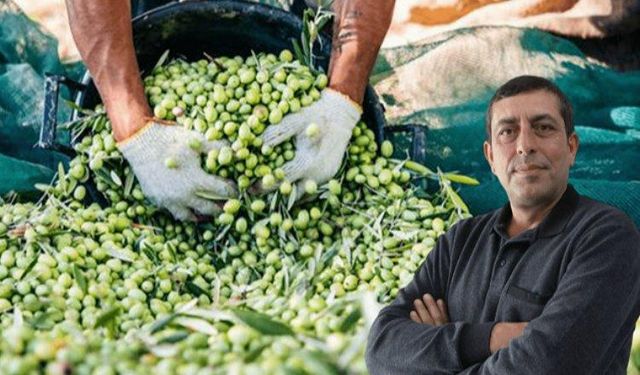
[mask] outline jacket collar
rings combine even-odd
[[[513,238],[513,240],[530,242],[538,238],[551,237],[563,232],[569,220],[575,211],[579,198],[578,194],[573,187],[569,184],[560,199],[548,214],[537,227],[525,231]],[[502,208],[497,211],[493,229],[498,234],[506,240],[509,239],[507,232],[508,224],[512,216],[511,206],[508,201]]]

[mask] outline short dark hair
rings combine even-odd
[[[565,130],[568,138],[574,132],[573,115],[573,111],[572,106],[565,94],[551,81],[541,77],[529,75],[521,75],[510,80],[498,88],[496,92],[489,103],[485,118],[486,140],[491,142],[491,122],[493,105],[500,100],[520,94],[540,90],[545,90],[553,94],[557,97],[560,107],[560,113],[565,125]]]

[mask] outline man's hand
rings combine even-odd
[[[231,183],[221,178],[207,174],[201,167],[200,154],[215,148],[219,149],[225,146],[224,142],[210,142],[201,134],[173,124],[153,120],[131,137],[118,144],[120,150],[131,166],[146,196],[158,206],[168,209],[177,220],[195,220],[195,213],[210,215],[221,209],[213,202],[197,196],[199,191],[227,198],[237,194]]]
[[[296,157],[283,167],[287,179],[292,182],[308,178],[318,183],[323,183],[335,175],[339,168],[353,130],[361,114],[365,89],[380,47],[391,22],[395,0],[380,0],[373,6],[366,0],[347,1],[343,0],[335,0],[332,5],[335,16],[329,72],[329,88],[323,90],[320,100],[298,113],[287,115],[280,125],[268,127],[263,137],[264,146],[274,146],[293,136],[296,136]],[[311,129],[307,130],[310,124],[318,125],[317,131]],[[256,190],[262,190],[259,185]]]
[[[263,147],[273,147],[294,136],[296,137],[296,153],[295,158],[283,166],[286,179],[292,182],[309,179],[321,184],[335,175],[339,168],[352,133],[361,113],[361,108],[347,97],[336,91],[326,88],[318,101],[296,113],[287,115],[280,124],[272,125],[267,128],[263,135]],[[297,191],[303,191],[302,187]]]
[[[432,325],[439,326],[449,323],[449,319],[445,302],[441,299],[435,301],[433,297],[429,294],[424,294],[421,300],[417,298],[414,302],[414,310],[410,312],[410,317],[414,322]]]
[[[499,350],[508,346],[510,341],[515,338],[521,335],[528,322],[498,322],[493,328],[490,337],[490,351],[492,354]]]

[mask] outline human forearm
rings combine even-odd
[[[372,67],[375,62],[378,52],[391,22],[395,0],[335,0],[333,8],[336,17],[334,25],[331,60],[329,71],[330,87],[348,96],[356,103],[362,104],[364,93]]]
[[[436,302],[446,295],[450,263],[450,248],[455,231],[455,227],[439,239],[435,247],[431,252],[410,283],[400,291],[395,301],[389,306],[382,310],[371,327],[366,355],[367,366],[372,374],[383,374],[396,373],[411,374],[434,373],[455,373],[474,363],[484,360],[489,357],[489,338],[494,322],[471,323],[461,322],[448,323],[449,317],[445,312],[446,307],[443,302],[439,307]],[[422,298],[426,305],[433,305],[427,310],[434,311],[439,308],[442,312],[441,317],[433,319],[425,318],[427,313],[425,307],[415,303],[421,299],[424,293],[429,293],[429,298]],[[433,320],[435,324],[422,324]],[[430,316],[438,316],[430,312]]]
[[[448,371],[458,371],[455,367],[442,366],[443,361],[451,357],[450,366],[459,361],[465,367],[479,364],[495,352],[508,346],[511,340],[521,335],[528,322],[467,323],[461,322],[452,325],[449,320],[445,302],[439,298],[436,302],[430,294],[426,294],[420,299],[416,299],[413,304],[414,308],[410,313],[410,319],[422,326],[414,327],[404,319],[405,312],[399,304],[394,304],[397,309],[381,314],[382,318],[378,319],[372,328],[372,337],[376,337],[373,341],[384,342],[384,349],[379,342],[374,354],[373,344],[368,361],[379,363],[373,371],[430,372],[436,369]],[[389,337],[379,333],[386,326],[393,326],[393,334]],[[441,347],[455,348],[444,353],[441,351]],[[407,357],[417,359],[416,364],[406,360]],[[398,356],[403,362],[394,365]],[[411,341],[419,335],[417,342]],[[411,355],[414,351],[420,354]]]
[[[506,348],[511,340],[522,335],[522,333],[528,322],[498,322],[492,329],[490,337],[490,351],[492,354],[499,350],[499,349]]]
[[[503,374],[508,373],[531,374],[579,374],[613,373],[617,361],[626,363],[628,354],[628,342],[640,309],[640,280],[629,275],[637,275],[640,268],[640,253],[636,244],[640,242],[638,235],[617,225],[624,218],[601,215],[600,219],[568,254],[570,260],[554,294],[545,306],[541,315],[529,322],[521,335],[510,340],[507,346],[491,355],[487,360],[464,370],[461,374]]]
[[[398,315],[400,311],[389,307],[382,311],[371,328],[366,354],[367,365],[371,374],[388,374],[392,373],[413,374],[437,373],[442,374],[454,374],[475,363],[481,362],[489,357],[489,335],[494,323],[467,323],[463,322],[447,323],[439,326],[417,323],[409,318],[407,312],[403,311]]]
[[[146,100],[135,54],[133,42],[129,0],[94,1],[76,0],[66,0],[71,30],[79,51],[91,74],[111,120],[115,138],[119,141],[126,139],[143,126],[147,117],[151,117],[152,113]]]

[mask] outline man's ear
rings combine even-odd
[[[487,141],[484,141],[483,145],[483,149],[484,155],[491,168],[492,173],[495,175],[495,171],[493,161],[493,157],[492,148],[491,144]]]
[[[572,155],[572,160],[570,165],[572,166],[576,163],[575,162],[577,151],[579,147],[579,139],[576,132],[574,132],[569,136],[568,141],[569,150]]]

